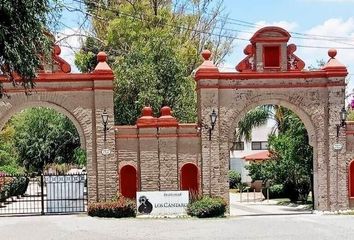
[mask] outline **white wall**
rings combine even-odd
[[[245,142],[243,139],[244,145],[244,150],[230,151],[230,169],[240,172],[241,176],[242,182],[251,182],[251,178],[248,175],[248,171],[244,167],[250,163],[241,158],[245,156],[253,154],[264,151],[265,150],[252,150],[251,146],[251,142],[254,141],[268,141],[268,135],[272,132],[274,125],[275,127],[275,123],[273,120],[269,120],[266,124],[260,127],[254,128],[252,131],[252,141],[250,142]]]

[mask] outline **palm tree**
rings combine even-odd
[[[252,139],[252,129],[266,124],[268,119],[273,119],[275,122],[275,126],[273,127],[272,134],[276,132],[285,132],[288,127],[288,123],[287,119],[294,114],[288,109],[278,105],[263,105],[257,107],[246,114],[243,119],[239,121],[238,126],[234,134],[234,142],[241,141],[242,137],[246,142],[250,142]]]

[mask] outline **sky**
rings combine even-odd
[[[297,51],[294,53],[303,60],[307,66],[316,66],[316,60],[322,60],[327,61],[329,58],[327,54],[329,48],[336,48],[338,53],[336,59],[346,65],[349,71],[347,92],[351,92],[354,88],[354,0],[246,0],[224,0],[225,12],[229,14],[226,28],[233,29],[232,33],[239,38],[248,39],[260,28],[264,26],[279,26],[290,32],[292,36],[288,42],[298,45]],[[234,71],[236,65],[244,58],[243,49],[250,42],[243,40],[234,40],[233,52],[227,56],[222,66],[222,71]],[[82,16],[76,13],[65,11],[62,13],[65,26],[57,37],[59,38],[76,31],[82,23]],[[74,60],[73,51],[68,48],[62,47],[62,57],[72,65]],[[80,37],[67,38],[64,45],[68,45],[72,46],[74,51],[80,47]],[[77,70],[73,65],[73,72]],[[306,39],[298,38],[306,36]]]

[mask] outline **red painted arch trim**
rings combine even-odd
[[[346,86],[346,84],[344,83],[327,83],[323,84],[289,84],[287,85],[283,84],[279,84],[259,85],[239,85],[221,86],[217,84],[215,85],[204,85],[198,84],[197,86],[197,90],[202,89],[269,89],[290,88],[326,88],[331,87]]]
[[[197,72],[195,76],[196,81],[203,79],[214,79],[235,80],[262,79],[274,79],[305,78],[317,78],[340,77],[345,77],[349,74],[345,68],[341,71],[301,71],[277,72],[273,73],[261,72],[219,72],[215,73],[215,72],[211,73],[205,72]]]
[[[36,92],[63,92],[82,91],[92,91],[97,90],[112,91],[113,89],[113,87],[63,87],[57,88],[47,87],[43,87],[39,88],[35,87],[35,88],[29,90],[35,93]],[[6,89],[6,92],[9,93],[22,93],[26,92],[25,89],[21,88],[16,89],[14,88],[10,89]]]
[[[110,80],[110,81],[114,80],[114,76],[113,73],[103,72],[100,72],[96,73],[39,73],[37,77],[33,80],[36,82],[67,82],[65,81],[72,82],[90,81],[97,80]],[[8,80],[6,76],[2,75],[0,75],[0,82],[8,82]],[[16,80],[20,80],[19,76]]]

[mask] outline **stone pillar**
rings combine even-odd
[[[160,183],[160,191],[179,190],[178,181],[178,168],[177,145],[177,131],[178,123],[176,119],[171,116],[171,111],[170,107],[163,107],[161,110],[161,115],[158,119],[158,135],[159,159],[160,171],[159,175]]]
[[[142,113],[142,117],[139,118],[137,122],[139,144],[140,174],[141,183],[140,187],[141,191],[155,191],[160,189],[159,177],[160,167],[158,149],[157,126],[157,118],[152,116],[152,111],[151,107],[144,107]]]
[[[97,191],[97,200],[100,201],[111,200],[117,193],[117,159],[115,155],[115,144],[114,121],[113,87],[113,73],[106,62],[107,56],[104,52],[100,52],[97,57],[98,63],[93,73],[95,77],[93,84],[93,93],[94,95],[93,110],[92,114],[93,118],[92,122],[93,126],[92,133],[95,137],[93,141],[93,162],[97,162],[97,177],[96,181]],[[108,119],[106,131],[106,141],[104,141],[104,127],[102,118],[102,114],[105,110],[108,115]],[[102,149],[107,149],[111,152],[107,155],[102,153]]]

